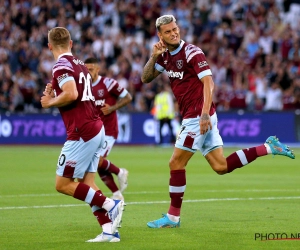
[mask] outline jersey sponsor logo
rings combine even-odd
[[[177,60],[176,63],[177,68],[180,69],[183,67],[183,60]]]
[[[201,68],[209,65],[208,64],[206,61],[203,61],[198,63],[199,68]]]
[[[64,74],[57,77],[58,84],[59,82],[60,84],[60,82],[68,77],[69,77],[68,73],[64,73]]]
[[[172,70],[168,71],[167,70],[167,74],[169,78],[176,78],[183,79],[184,72],[183,71],[181,72],[175,72]]]
[[[102,100],[96,100],[95,103],[96,106],[104,106],[105,104],[105,99],[100,99]]]
[[[99,97],[103,97],[104,95],[104,91],[105,90],[101,89],[97,91],[97,93]]]

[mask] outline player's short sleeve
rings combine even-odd
[[[121,98],[125,96],[128,92],[121,86],[119,84],[115,79],[109,78],[104,78],[103,84],[104,83],[109,93],[113,95]],[[124,94],[125,92],[125,95]]]
[[[165,69],[163,66],[164,65],[163,61],[163,57],[161,54],[157,59],[157,60],[154,67],[155,67],[156,70],[162,73]]]
[[[187,63],[190,64],[196,73],[199,79],[203,78],[205,76],[212,75],[211,69],[210,68],[207,62],[205,55],[202,50],[198,47],[190,44],[190,45],[187,46],[185,51],[186,55]]]
[[[65,58],[60,58],[58,62],[54,65],[52,72],[53,73],[53,77],[57,82],[60,88],[67,82],[72,80],[75,81],[73,74],[74,74],[74,70],[72,64]]]

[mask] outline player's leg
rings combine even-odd
[[[295,157],[292,151],[285,145],[280,142],[276,137],[272,136],[269,137],[264,144],[253,147],[248,148],[239,150],[233,153],[226,158],[224,157],[222,145],[222,140],[219,134],[219,132],[216,126],[216,115],[211,117],[213,126],[212,130],[208,132],[205,141],[201,150],[206,159],[214,171],[215,171],[219,174],[224,174],[229,173],[236,169],[236,168],[240,168],[250,163],[255,160],[259,157],[264,156],[269,154],[278,155],[283,155],[288,157],[294,159]]]
[[[115,233],[117,225],[121,219],[123,208],[123,202],[110,199],[99,193],[95,188],[98,189],[94,183],[94,181],[92,187],[84,183],[84,178],[87,172],[95,173],[97,169],[97,164],[99,160],[99,153],[104,137],[104,133],[102,129],[99,134],[87,142],[82,140],[76,141],[67,141],[62,150],[58,163],[56,183],[56,187],[58,191],[72,196],[77,199],[84,201],[92,206],[96,206],[100,208],[104,208],[108,213],[109,217],[113,222],[112,232]],[[74,180],[76,178],[83,181],[75,183]],[[95,174],[90,174],[91,178],[94,178]],[[89,184],[91,184],[90,180]]]
[[[114,180],[113,176],[112,175],[107,169],[107,166],[111,163],[100,155],[100,158],[97,171],[99,176],[103,182],[109,189],[113,194],[115,193],[119,193],[122,195],[117,185]]]
[[[123,168],[120,168],[115,165],[110,161],[104,158],[108,156],[115,142],[115,139],[111,136],[105,136],[105,142],[102,148],[101,147],[100,157],[101,155],[100,160],[98,166],[98,173],[100,177],[102,180],[111,191],[113,194],[113,198],[125,200],[122,194],[127,187],[128,185],[128,170]],[[119,189],[116,184],[112,175],[112,173],[116,175],[117,175],[119,183]]]
[[[199,125],[199,119],[187,119],[183,120],[182,127],[181,131],[176,142],[175,147],[173,153],[169,162],[170,172],[169,188],[169,192],[171,200],[170,206],[167,214],[163,214],[162,218],[147,223],[147,226],[151,228],[158,228],[169,227],[171,228],[180,226],[180,214],[182,203],[183,198],[186,186],[186,173],[185,168],[188,162],[193,155],[196,151],[195,147],[195,143],[196,133],[200,134]]]
[[[208,162],[213,169],[215,171],[219,174],[224,174],[229,173],[238,168],[241,168],[257,159],[259,157],[264,156],[269,154],[286,156],[290,158],[294,159],[295,157],[293,153],[286,145],[282,144],[276,139],[272,136],[270,141],[270,136],[264,144],[257,146],[239,150],[233,153],[226,158],[224,156],[222,148],[218,148],[208,153],[205,157]]]
[[[95,205],[90,205],[92,212],[97,220],[102,229],[102,233],[98,235],[94,238],[87,241],[88,242],[119,242],[120,240],[120,236],[118,230],[114,233],[112,232],[113,224],[106,210]],[[86,173],[83,179],[79,179],[79,181],[91,187],[95,190],[97,194],[102,195],[103,195],[102,191],[98,188],[94,181],[95,179],[95,173]]]
[[[175,147],[169,163],[170,171],[169,189],[169,193],[171,200],[168,212],[167,214],[163,214],[163,217],[157,220],[151,221],[147,223],[147,226],[151,228],[162,228],[166,227],[171,228],[180,226],[180,213],[184,194],[186,186],[186,172],[185,167],[190,159],[193,155],[193,152],[191,152]]]

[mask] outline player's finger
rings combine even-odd
[[[164,46],[165,46],[165,42],[161,39],[160,40],[161,44]]]

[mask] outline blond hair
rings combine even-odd
[[[70,33],[66,28],[62,27],[54,27],[56,28],[52,28],[48,33],[48,38],[50,45],[51,43],[53,47],[57,47],[68,48],[71,37]]]
[[[172,15],[164,15],[162,16],[158,18],[157,17],[156,23],[156,27],[158,31],[160,30],[160,26],[163,25],[168,24],[172,22],[176,22],[176,20],[174,16]]]

